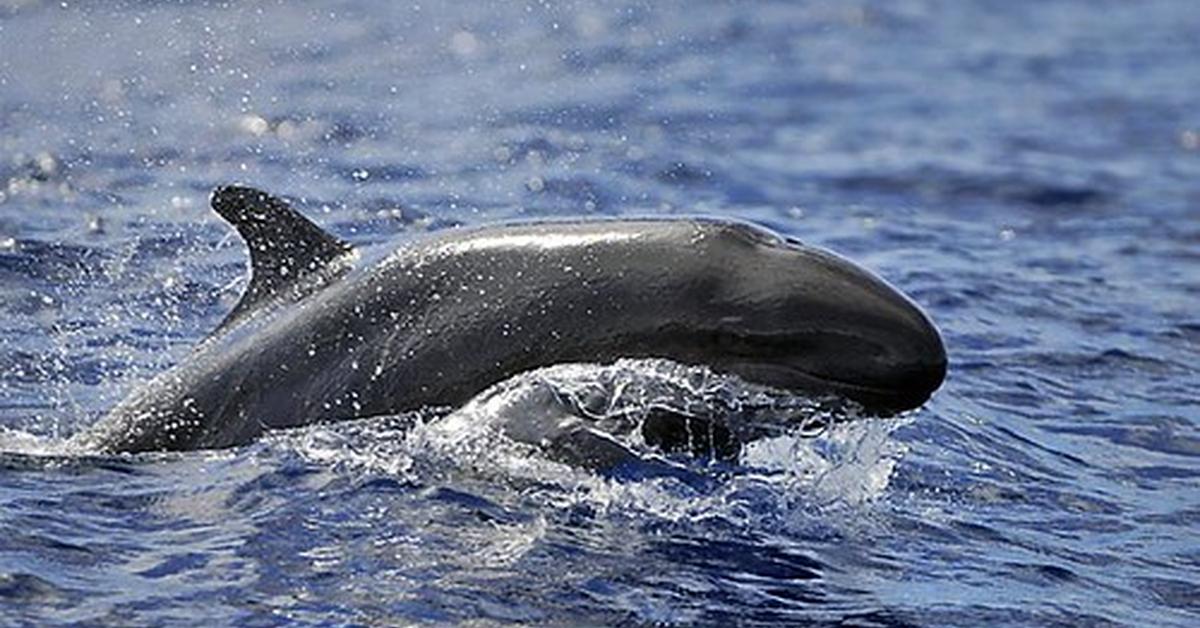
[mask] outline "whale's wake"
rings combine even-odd
[[[255,447],[278,449],[318,465],[353,474],[382,475],[418,486],[468,485],[497,499],[530,499],[553,507],[579,507],[616,514],[636,512],[671,520],[721,519],[760,526],[762,516],[777,518],[790,512],[853,506],[876,499],[886,492],[894,467],[908,449],[891,435],[911,419],[861,417],[852,403],[837,399],[799,396],[746,383],[739,378],[665,360],[621,360],[611,365],[565,364],[523,373],[486,390],[460,408],[431,408],[415,412],[275,432]],[[68,440],[7,428],[0,432],[0,453],[15,464],[54,463],[95,456],[97,452],[72,450]],[[134,460],[185,457],[190,453],[122,455]],[[683,441],[665,441],[662,433],[685,434]],[[764,498],[780,507],[761,509]]]
[[[61,439],[38,434],[13,427],[0,426],[0,454],[10,454],[30,456],[55,456],[65,454],[65,442]]]
[[[718,517],[737,520],[759,516],[742,507],[768,496],[783,508],[778,512],[861,504],[882,495],[906,447],[890,437],[908,418],[879,419],[859,417],[852,405],[834,399],[802,397],[758,387],[708,369],[661,360],[623,360],[611,365],[569,364],[525,372],[482,393],[461,408],[310,427],[275,435],[270,444],[292,448],[309,460],[365,472],[389,474],[420,485],[467,482],[504,488],[506,493],[561,506],[580,506],[614,512],[645,512],[673,520]],[[654,438],[653,422],[657,420],[689,421],[691,451],[666,450]],[[594,455],[583,461],[570,457],[582,449]],[[530,432],[550,437],[529,439]],[[570,415],[556,411],[569,406]]]

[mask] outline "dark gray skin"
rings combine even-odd
[[[557,222],[449,230],[400,243],[394,250],[359,253],[316,227],[278,199],[249,188],[225,187],[213,192],[213,208],[235,226],[251,248],[253,275],[247,294],[218,330],[175,367],[138,389],[75,442],[89,451],[130,452],[227,447],[247,443],[265,430],[462,404],[487,387],[530,369],[567,362],[607,363],[622,358],[659,357],[734,374],[748,381],[792,391],[837,392],[883,414],[919,406],[942,384],[946,369],[945,347],[929,319],[907,298],[875,276],[845,260],[744,223],[702,218]]]

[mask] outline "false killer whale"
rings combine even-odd
[[[942,384],[947,365],[943,342],[930,320],[912,301],[874,275],[841,258],[746,223],[710,218],[588,220],[452,229],[405,241],[396,247],[359,250],[319,228],[279,198],[249,187],[225,186],[212,193],[211,207],[236,229],[249,248],[251,276],[243,297],[214,332],[180,363],[139,388],[73,441],[87,451],[128,452],[229,447],[249,442],[266,430],[463,404],[485,388],[530,369],[562,363],[609,363],[624,358],[663,358],[735,375],[749,382],[789,391],[830,392],[852,399],[873,412],[888,413],[918,407]]]

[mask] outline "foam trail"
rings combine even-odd
[[[895,466],[908,449],[890,436],[910,419],[861,418],[850,408],[760,388],[710,370],[661,360],[623,360],[610,365],[576,364],[554,366],[521,374],[486,391],[458,409],[422,417],[392,417],[310,428],[281,437],[310,461],[396,476],[423,484],[468,483],[500,500],[514,492],[558,508],[582,505],[596,511],[627,514],[636,513],[674,521],[718,518],[750,525],[763,524],[759,518],[786,519],[797,511],[863,505],[885,494]],[[546,387],[575,404],[594,424],[592,429],[635,454],[634,466],[655,471],[635,477],[608,474],[555,461],[536,445],[508,438],[503,425],[535,414]],[[755,434],[735,461],[724,463],[698,456],[665,455],[641,439],[639,412],[654,406],[724,417],[730,423],[746,421],[755,424],[741,432]],[[768,513],[752,506],[765,497],[781,507]]]
[[[69,451],[66,440],[58,437],[40,435],[11,427],[0,426],[0,454],[13,454],[26,456],[53,457],[82,453]]]

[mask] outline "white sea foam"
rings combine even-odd
[[[532,499],[557,508],[583,506],[596,511],[647,515],[672,521],[717,518],[748,524],[760,516],[781,516],[792,510],[862,505],[885,494],[895,466],[908,449],[890,436],[909,419],[861,418],[843,405],[833,409],[823,401],[770,391],[706,369],[660,360],[623,360],[611,365],[572,364],[549,367],[521,374],[486,391],[462,407],[450,412],[366,420],[349,424],[317,426],[281,437],[312,461],[397,476],[424,484],[471,479],[504,488],[521,499]],[[505,423],[534,415],[547,387],[595,421],[592,430],[631,452],[642,475],[612,474],[554,460],[537,443],[519,442],[506,435]],[[736,463],[715,462],[701,457],[667,455],[646,444],[641,436],[638,410],[654,407],[752,422],[758,436],[743,447]],[[772,512],[752,507],[766,497],[783,508]]]

